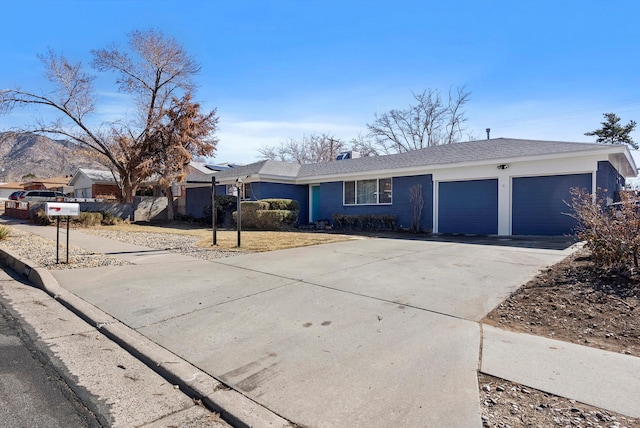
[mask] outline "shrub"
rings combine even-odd
[[[367,214],[355,215],[335,214],[332,216],[336,228],[339,229],[352,230],[356,229],[364,231],[371,230],[379,231],[384,230],[396,230],[396,216],[391,214],[387,215],[373,215]]]
[[[232,195],[216,195],[215,199],[216,207],[217,223],[223,225],[230,225],[232,222],[232,213],[237,207],[237,197]],[[211,224],[211,216],[209,215],[208,219],[208,223]],[[211,211],[209,207],[209,212]]]
[[[272,199],[274,200],[247,201],[241,202],[242,216],[242,229],[269,230],[282,230],[287,228],[297,221],[298,214],[298,210],[271,209],[273,207],[290,206],[288,207],[299,206],[297,201]],[[232,213],[233,221],[237,222],[237,210]],[[269,201],[279,201],[273,203]]]
[[[242,211],[241,226],[244,229],[257,229],[257,214],[254,212],[245,212],[244,210]],[[234,211],[232,214],[233,221],[237,224],[238,219],[237,218],[237,211]]]
[[[290,199],[263,199],[262,202],[268,202],[269,206],[268,210],[282,210],[295,211],[299,211],[299,205],[298,201]]]
[[[176,213],[175,218],[176,221],[191,223],[195,221],[195,218],[190,214],[188,214]]]
[[[332,218],[333,218],[335,228],[339,229],[343,229],[346,228],[346,216],[343,214],[333,214]]]
[[[118,224],[122,222],[122,219],[109,212],[102,212],[102,216],[103,216],[101,223],[101,224],[106,225],[114,225]]]
[[[591,251],[594,262],[597,266],[611,268],[630,275],[637,274],[639,267],[640,237],[640,206],[637,201],[628,195],[621,194],[621,202],[608,207],[605,206],[602,200],[594,201],[593,196],[583,189],[571,189],[572,198],[570,206],[573,211],[570,215],[578,221],[576,232],[579,238],[585,241],[585,247]]]
[[[261,210],[269,210],[269,203],[264,201],[242,201],[241,206],[242,214],[255,212]]]
[[[76,218],[76,222],[81,226],[86,227],[90,227],[95,226],[101,224],[103,217],[102,213],[98,212],[81,212],[79,216]]]
[[[4,225],[0,225],[0,240],[4,240],[8,238],[10,232],[10,228],[9,227]]]
[[[52,221],[49,216],[47,216],[44,210],[40,209],[36,211],[31,219],[31,222],[37,225],[41,225],[46,226],[52,224]]]
[[[286,210],[263,210],[257,212],[257,228],[260,230],[280,230],[285,229],[296,222],[298,215],[298,211]]]

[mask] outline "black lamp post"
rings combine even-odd
[[[241,189],[242,181],[241,177],[236,180],[237,186],[237,246],[240,247],[241,245],[241,201],[242,191]]]

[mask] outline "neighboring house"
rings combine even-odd
[[[79,168],[69,182],[69,186],[73,186],[74,192],[74,197],[79,198],[92,198],[119,199],[121,192],[111,171],[106,170],[102,170]]]
[[[438,146],[399,154],[351,159],[306,165],[292,164],[268,160],[212,174],[220,184],[216,188],[217,193],[224,193],[240,179],[245,190],[244,197],[252,199],[289,198],[298,200],[301,207],[299,223],[331,220],[334,214],[356,215],[360,214],[395,215],[397,225],[408,229],[414,218],[411,191],[421,186],[423,203],[420,230],[447,233],[494,235],[561,235],[571,233],[576,221],[567,214],[571,188],[585,188],[589,193],[601,188],[600,197],[613,201],[627,178],[637,176],[637,168],[627,146],[499,138]],[[210,203],[210,187],[187,189],[187,213],[200,217],[202,206]]]
[[[73,189],[69,187],[68,183],[70,178],[69,176],[63,176],[59,177],[56,177],[40,179],[35,179],[29,182],[23,183],[24,190],[47,190],[58,191],[67,194],[71,193]]]
[[[18,191],[24,190],[24,188],[23,183],[15,182],[12,182],[8,183],[4,183],[0,184],[0,199],[8,199],[8,198],[13,192]]]

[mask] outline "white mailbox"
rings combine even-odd
[[[78,203],[68,203],[50,202],[46,202],[46,215],[51,216],[80,216],[80,207]]]

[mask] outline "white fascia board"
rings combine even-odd
[[[240,178],[244,183],[261,182],[279,183],[286,184],[301,184],[296,181],[295,177],[288,176],[284,176],[261,174],[251,174],[253,175],[246,176],[242,175],[234,177],[226,177],[222,179],[217,180],[217,184],[236,184],[238,178]]]
[[[501,176],[521,177],[534,176],[561,175],[571,174],[590,173],[597,171],[597,164],[601,157],[592,156],[587,157],[568,159],[554,159],[507,162],[502,163],[499,165],[508,165],[507,169],[497,169],[497,163],[486,165],[462,166],[455,168],[444,169],[437,171],[433,171],[433,181],[445,181],[468,180],[494,178]]]
[[[287,176],[283,176],[264,174],[258,174],[247,178],[248,182],[258,181],[263,182],[267,182],[289,184],[299,184],[296,179],[296,177]]]

